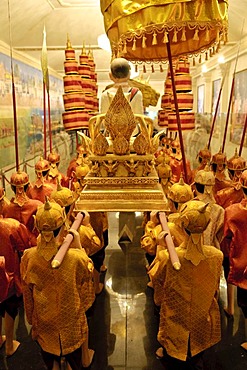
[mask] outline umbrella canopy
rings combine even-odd
[[[190,56],[205,52],[212,47],[216,48],[221,41],[227,41],[228,17],[228,0],[137,0],[133,1],[125,0],[101,0],[101,11],[104,17],[105,29],[111,44],[113,55],[120,56],[132,61],[159,62],[168,58],[166,43],[170,40],[171,53],[173,58],[183,55]]]

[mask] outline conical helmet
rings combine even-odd
[[[41,156],[40,159],[35,165],[35,171],[38,172],[48,171],[50,168],[50,164],[48,160],[44,159]]]
[[[88,173],[90,170],[89,166],[87,164],[83,163],[82,164],[76,167],[75,172],[76,179],[80,180],[84,178]]]
[[[206,147],[206,148],[200,150],[198,153],[199,162],[203,163],[207,163],[211,158],[211,154],[210,150]]]
[[[194,182],[199,184],[213,186],[215,185],[215,178],[214,174],[210,169],[208,164],[207,164],[204,169],[197,171],[196,176],[195,174]]]
[[[246,169],[246,163],[245,159],[238,155],[237,150],[236,148],[234,156],[230,158],[227,162],[227,166],[228,170],[232,170],[234,171],[238,170],[243,171]]]
[[[191,188],[189,184],[184,183],[183,177],[181,177],[178,183],[173,184],[170,188],[167,197],[173,201],[173,202],[182,203],[186,202],[192,199],[193,197],[193,193]]]
[[[36,214],[35,221],[36,219],[36,226],[40,232],[45,231],[53,231],[57,229],[63,225],[66,219],[66,216],[64,208],[63,208],[57,203],[53,201],[49,202],[47,198],[45,204],[42,205],[38,207]]]
[[[23,187],[29,183],[29,177],[27,173],[18,169],[18,171],[12,174],[10,180],[11,185],[18,187]]]
[[[213,155],[211,161],[212,164],[221,165],[226,165],[227,163],[227,159],[226,154],[222,152],[222,147],[219,152]]]
[[[57,190],[53,191],[51,194],[50,198],[60,205],[62,207],[66,207],[71,205],[75,200],[74,194],[70,189],[66,187],[62,187],[60,183],[58,181]]]
[[[49,153],[48,158],[47,158],[50,163],[55,164],[59,163],[60,161],[60,157],[59,153],[54,152],[50,152],[52,153]]]
[[[202,233],[206,228],[207,227],[210,220],[210,212],[208,208],[208,203],[205,204],[204,202],[197,200],[191,200],[183,204],[180,210],[180,217],[181,225],[192,234],[196,233],[197,234]]]

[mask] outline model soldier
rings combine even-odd
[[[32,183],[29,184],[27,191],[27,196],[32,199],[36,199],[39,200],[44,203],[47,195],[49,197],[52,192],[55,188],[55,185],[50,183],[46,180],[47,175],[50,169],[50,163],[46,160],[41,157],[40,159],[35,165],[36,180]]]
[[[69,183],[69,181],[67,177],[62,173],[60,172],[58,168],[60,163],[60,156],[58,153],[52,152],[48,155],[47,161],[48,160],[50,164],[50,169],[47,176],[47,180],[55,185],[57,185],[57,183],[58,179],[62,186],[64,186],[68,187]]]
[[[0,237],[1,241],[0,246],[0,279],[1,283],[0,288],[0,349],[5,342],[5,352],[7,357],[14,355],[20,345],[20,342],[14,339],[14,329],[15,319],[18,313],[20,305],[22,304],[22,292],[20,272],[20,259],[24,250],[33,246],[31,243],[30,234],[25,225],[22,224],[18,221],[12,218],[3,218],[0,215]],[[4,318],[5,324],[5,335],[2,335],[2,317]]]
[[[32,338],[39,343],[43,359],[48,369],[53,369],[54,363],[59,363],[63,355],[73,370],[81,369],[81,365],[88,367],[92,361],[93,351],[88,349],[88,326],[85,312],[91,307],[95,298],[93,284],[93,264],[80,244],[79,234],[74,230],[69,230],[74,236],[72,244],[67,251],[60,267],[56,269],[52,268],[51,263],[53,259],[63,242],[64,238],[60,231],[66,220],[66,215],[64,210],[57,202],[47,202],[39,208],[36,215],[36,227],[40,232],[37,247],[28,249],[23,255],[21,263],[21,272],[23,283],[23,293],[26,316],[29,323],[32,327]]]
[[[241,185],[239,181],[242,173],[246,168],[246,162],[244,158],[240,157],[237,153],[237,148],[234,155],[234,156],[227,161],[227,167],[230,180],[229,182],[229,186],[222,189],[215,194],[216,202],[224,208],[226,208],[230,205],[234,203],[239,203],[243,199],[244,195]]]
[[[5,205],[3,209],[3,218],[13,218],[24,224],[30,232],[30,236],[32,240],[32,244],[35,245],[38,233],[34,226],[34,220],[33,216],[36,214],[37,208],[43,203],[40,201],[35,199],[31,199],[27,196],[26,192],[29,184],[29,178],[26,172],[18,170],[17,172],[12,174],[10,179],[11,187],[16,196],[11,199],[10,204]]]
[[[210,215],[207,209],[207,204],[197,200],[193,200],[184,204],[181,208],[181,224],[185,231],[185,237],[183,243],[176,249],[181,265],[180,271],[175,270],[169,258],[168,250],[164,249],[159,254],[159,264],[155,273],[152,277],[154,292],[154,300],[156,305],[160,306],[160,319],[158,336],[158,340],[162,346],[156,353],[158,357],[163,357],[163,347],[168,355],[168,360],[174,366],[174,359],[188,362],[199,365],[202,361],[202,354],[204,350],[219,342],[221,338],[220,321],[220,313],[217,301],[217,296],[219,285],[223,257],[222,252],[211,246],[204,246],[202,239],[202,234],[206,228],[210,219]],[[166,245],[163,231],[159,237],[159,242],[165,249]]]
[[[240,308],[241,308],[245,318],[246,326],[245,324],[246,332],[246,342],[242,344],[244,348],[247,349],[247,267],[246,249],[247,229],[247,170],[244,170],[240,178],[240,183],[243,189],[244,197],[240,203],[236,203],[231,205],[225,209],[224,234],[224,238],[221,244],[225,259],[229,259],[229,266],[225,269],[225,273],[228,284],[230,284],[237,287],[237,301]],[[229,316],[233,316],[234,312],[234,300],[231,308],[230,306],[226,312]]]

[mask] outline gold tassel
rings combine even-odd
[[[209,56],[212,57],[212,49],[209,49]]]
[[[209,41],[209,29],[207,28],[206,30],[205,41]]]
[[[153,35],[152,45],[157,45],[157,34],[155,31]]]
[[[146,67],[144,63],[143,66],[143,73],[146,73]]]
[[[162,73],[164,71],[162,65],[161,63],[159,67],[160,67],[160,72]]]
[[[176,43],[177,41],[177,35],[178,31],[176,30],[174,30],[174,34],[173,37],[172,42]]]
[[[136,63],[135,67],[135,71],[137,74],[138,70],[138,65]]]
[[[197,29],[196,28],[193,39],[195,41],[199,40],[199,35],[198,37],[199,30]]]
[[[208,53],[206,51],[205,56],[205,61],[209,60],[208,59]]]
[[[201,55],[200,53],[199,59],[199,63],[201,63]]]
[[[162,42],[163,43],[168,43],[168,32],[164,32],[164,36]]]
[[[151,66],[151,70],[153,74],[155,72],[153,63]]]
[[[216,49],[216,53],[218,53],[220,50],[220,44],[219,42]]]
[[[196,64],[194,56],[193,59],[193,66],[197,65]]]
[[[124,42],[123,51],[122,49],[123,54],[126,54],[127,52],[127,44],[125,40]]]
[[[136,40],[134,37],[132,49],[134,52],[136,49]]]
[[[181,41],[186,41],[186,31],[184,27],[182,31]]]
[[[146,39],[147,39],[144,35],[142,38],[142,48],[146,48],[147,47],[146,44]]]
[[[213,45],[212,50],[212,55],[215,55],[215,47]]]

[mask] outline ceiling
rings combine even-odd
[[[110,53],[99,48],[98,43],[98,36],[104,33],[104,24],[103,17],[100,10],[100,0],[10,0],[1,0],[0,5],[0,40],[9,45],[12,45],[13,51],[27,53],[30,57],[40,61],[44,25],[47,33],[46,39],[48,54],[48,64],[51,69],[64,76],[64,51],[66,44],[68,34],[72,44],[76,51],[77,59],[80,53],[83,43],[92,49],[98,75],[98,82],[101,81],[109,80],[108,74],[110,59]],[[238,43],[242,37],[247,36],[247,24],[241,14],[246,14],[247,8],[247,0],[229,0],[229,44],[222,48],[232,47]],[[150,75],[150,80],[159,78],[159,72]]]

